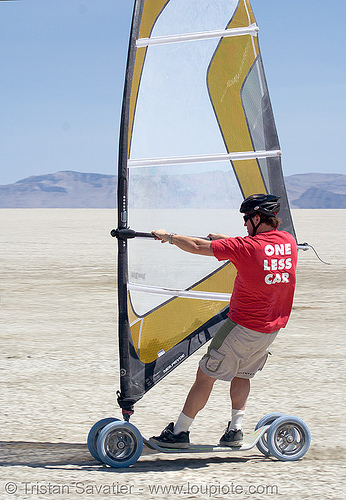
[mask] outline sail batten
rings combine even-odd
[[[129,282],[128,285],[128,290],[133,291],[138,291],[153,294],[167,296],[178,297],[182,297],[201,300],[207,300],[224,301],[228,302],[232,294],[211,292],[210,293],[178,289],[173,289],[139,285]]]
[[[222,30],[218,30],[195,33],[186,33],[179,35],[174,35],[158,37],[146,38],[139,38],[136,43],[137,48],[144,47],[173,43],[185,42],[192,41],[203,40],[215,38],[232,37],[243,36],[247,35],[258,36],[259,28],[256,24],[252,24],[247,27],[243,28],[235,28]]]
[[[178,157],[156,158],[130,159],[128,161],[128,167],[132,168],[166,165],[213,162],[245,160],[254,159],[268,158],[281,156],[281,150],[275,150],[271,151],[254,151],[230,153],[227,154],[223,153],[207,155],[201,155]]]

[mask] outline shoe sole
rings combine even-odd
[[[150,438],[150,442],[151,441],[162,448],[182,449],[186,449],[190,447],[190,443],[172,443],[159,441],[153,438]]]
[[[240,447],[244,444],[243,443],[242,441],[226,442],[221,442],[220,440],[219,445],[219,446],[234,447]]]

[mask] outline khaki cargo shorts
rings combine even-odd
[[[276,338],[278,331],[268,334],[251,330],[235,323],[228,318],[217,331],[209,347],[207,352],[200,361],[199,365],[202,371],[211,377],[222,380],[229,381],[236,377],[248,379],[253,378],[257,371],[261,370],[265,365],[268,355],[268,349],[270,345]]]

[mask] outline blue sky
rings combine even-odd
[[[56,172],[63,170],[117,174],[117,146],[127,46],[132,14],[133,0],[18,0],[0,2],[0,184],[8,184],[29,176]],[[343,151],[345,139],[345,31],[341,25],[346,13],[345,0],[303,0],[251,0],[260,31],[259,39],[283,155],[284,175],[313,172],[346,173]]]

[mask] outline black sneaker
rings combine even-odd
[[[185,432],[181,432],[178,434],[173,433],[174,424],[172,421],[162,432],[160,436],[154,436],[149,439],[154,442],[160,446],[166,448],[187,448],[190,446],[189,435],[189,431]]]
[[[219,441],[220,446],[238,447],[242,446],[243,442],[243,433],[241,429],[237,430],[232,430],[228,427],[225,432],[223,436],[221,437],[220,442]]]

